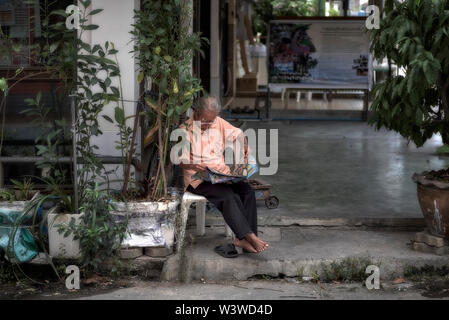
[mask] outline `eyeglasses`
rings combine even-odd
[[[216,121],[216,117],[214,120],[210,121],[204,120],[206,119],[201,119],[200,121],[203,126],[203,124],[206,125],[211,125],[215,123]]]

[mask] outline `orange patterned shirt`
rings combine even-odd
[[[227,146],[226,142],[234,142],[240,134],[243,134],[242,130],[233,126],[225,120],[217,116],[214,121],[207,130],[203,131],[194,121],[193,116],[180,126],[187,131],[190,144],[190,154],[184,152],[180,159],[184,163],[200,163],[207,166],[211,169],[224,174],[230,174],[230,167],[225,164],[224,151]],[[184,191],[190,185],[195,188],[204,181],[200,179],[196,179],[192,177],[197,171],[190,169],[183,169],[184,179]],[[199,133],[202,137],[197,137]]]

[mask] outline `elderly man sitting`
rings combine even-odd
[[[231,174],[230,167],[225,164],[224,152],[227,141],[235,142],[236,139],[244,137],[243,132],[218,116],[220,108],[216,99],[212,97],[200,98],[192,117],[186,121],[182,128],[188,132],[190,145],[189,155],[183,157],[180,164],[184,172],[184,187],[190,192],[204,196],[222,212],[224,219],[236,236],[234,240],[234,245],[252,253],[258,253],[268,248],[268,244],[257,237],[257,213],[255,193],[247,182],[231,183],[219,183],[215,184],[195,178],[195,173],[204,172],[208,168],[224,174]],[[245,144],[245,163],[247,162],[248,150]]]

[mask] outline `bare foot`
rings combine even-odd
[[[265,242],[259,238],[253,233],[250,233],[245,239],[258,251],[256,252],[261,252],[268,248],[269,247],[268,243]]]
[[[235,238],[234,241],[234,245],[238,247],[243,248],[253,253],[257,253],[257,250],[245,239],[240,240],[237,238]]]

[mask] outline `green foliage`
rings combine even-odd
[[[441,147],[437,149],[436,153],[439,154],[449,154],[449,145],[445,145],[441,146]]]
[[[273,12],[275,16],[311,16],[315,15],[316,11],[315,5],[315,1],[311,0],[294,0],[290,1],[280,0],[272,0]]]
[[[32,178],[26,178],[21,181],[15,180],[16,179],[11,179],[11,181],[14,185],[16,190],[16,200],[20,201],[24,201],[31,200],[31,199],[34,195],[34,184],[31,179]]]
[[[60,233],[64,232],[64,236],[68,236],[73,232],[75,240],[79,240],[82,254],[81,259],[84,268],[95,270],[100,270],[106,259],[113,257],[120,246],[126,234],[127,226],[127,222],[115,222],[110,212],[114,209],[110,197],[106,192],[100,191],[96,183],[93,189],[87,189],[86,198],[80,209],[83,215],[81,224],[77,225],[74,218],[71,220],[67,227],[60,226]]]
[[[252,17],[253,27],[254,34],[260,33],[266,37],[268,34],[268,22],[278,16],[312,16],[316,15],[317,9],[314,1],[310,0],[295,0],[291,1],[279,0],[256,0],[253,5],[254,13]]]
[[[419,147],[435,133],[440,133],[445,144],[449,143],[449,0],[407,0],[403,2],[392,0],[387,0],[385,8],[385,16],[380,23],[380,29],[371,31],[371,49],[376,59],[382,61],[385,57],[390,62],[405,70],[406,75],[389,76],[386,81],[376,85],[372,90],[373,102],[371,108],[374,115],[370,122],[378,129],[382,127],[396,131]]]
[[[118,101],[120,97],[119,88],[112,86],[112,80],[121,74],[117,62],[111,59],[117,52],[111,43],[97,44],[92,45],[82,40],[84,31],[98,29],[97,25],[88,25],[88,16],[100,13],[101,8],[88,13],[86,9],[91,1],[80,1],[82,6],[79,32],[67,29],[64,22],[68,15],[64,10],[48,12],[48,8],[43,8],[42,12],[49,13],[42,19],[42,34],[45,41],[32,47],[34,57],[43,62],[47,73],[62,81],[63,96],[72,95],[76,105],[76,119],[71,132],[70,127],[63,119],[51,120],[49,116],[51,108],[43,103],[40,91],[35,98],[24,100],[29,107],[23,112],[44,128],[44,134],[36,139],[37,155],[45,159],[37,164],[45,173],[44,177],[35,177],[46,184],[47,188],[44,193],[32,200],[23,214],[32,213],[32,231],[45,251],[45,237],[42,232],[47,216],[50,212],[75,213],[75,200],[73,192],[68,192],[61,187],[77,178],[78,190],[78,201],[81,205],[80,212],[84,213],[83,222],[78,227],[71,223],[68,233],[73,232],[80,238],[84,265],[88,267],[95,268],[119,246],[125,234],[126,224],[114,224],[109,207],[110,196],[98,190],[98,180],[103,184],[108,183],[105,168],[96,155],[97,146],[92,143],[93,138],[102,134],[99,123],[99,116],[105,105],[112,101]],[[74,134],[76,138],[76,156],[83,161],[83,165],[78,168],[76,178],[70,169],[64,169],[59,160],[64,154],[63,142],[68,134]],[[46,200],[56,200],[57,206],[43,213],[42,217],[38,217],[38,209]],[[61,21],[50,24],[50,16],[59,16]],[[42,5],[49,5],[46,1]]]
[[[4,92],[6,92],[7,88],[8,88],[6,79],[3,77],[1,78],[0,79],[0,90]]]
[[[373,264],[370,258],[347,258],[339,262],[332,262],[329,264],[322,263],[321,268],[321,272],[319,276],[320,281],[324,282],[341,281],[345,281],[349,282],[354,281],[364,281],[367,276],[365,272],[367,267]]]
[[[14,266],[3,258],[1,251],[0,253],[0,284],[3,284],[15,281],[16,279],[15,273],[14,270]]]
[[[408,265],[404,267],[404,277],[413,281],[420,281],[427,280],[433,278],[440,278],[442,277],[449,278],[449,265],[444,265],[440,267],[436,267],[431,265],[426,265],[419,267],[412,265]]]
[[[167,155],[169,148],[169,138],[172,128],[178,125],[179,118],[192,104],[193,98],[201,91],[200,80],[191,74],[191,62],[196,52],[202,53],[201,44],[206,40],[201,38],[199,33],[190,33],[190,19],[192,15],[192,10],[188,1],[170,0],[162,1],[144,0],[141,10],[135,12],[135,23],[131,32],[135,44],[134,50],[139,66],[138,82],[151,80],[152,88],[156,96],[155,100],[149,98],[144,100],[148,106],[143,126],[146,132],[150,132],[154,128],[158,129],[154,132],[154,138],[150,141],[144,153],[152,153],[156,148],[159,155],[159,162],[160,170],[154,170],[150,177],[153,182],[153,193],[151,198],[157,200],[162,196],[166,195],[167,181],[165,170],[168,162]],[[152,158],[144,154],[142,158]]]
[[[16,200],[15,198],[15,194],[13,190],[1,189],[0,190],[0,202],[2,201],[11,202]]]

